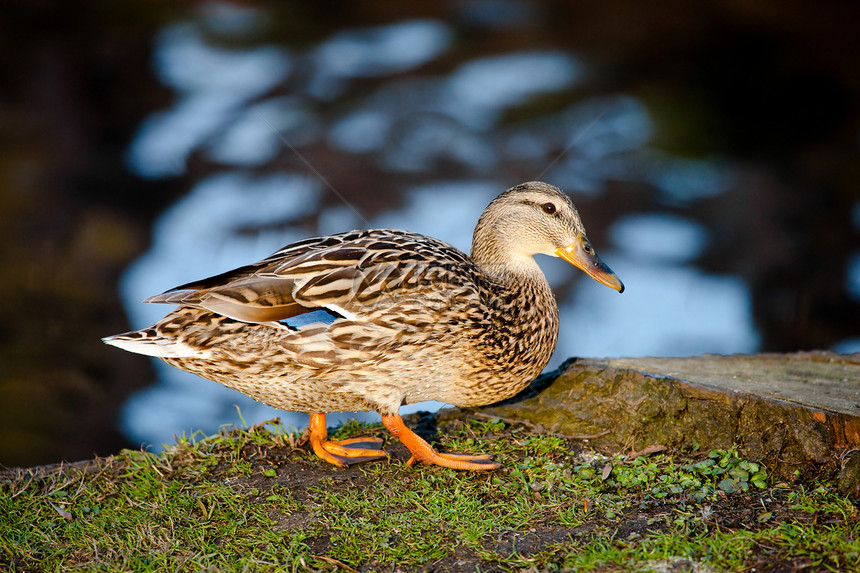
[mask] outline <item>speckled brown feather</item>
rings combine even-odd
[[[490,204],[476,227],[472,257],[436,239],[398,230],[357,231],[305,240],[283,248],[261,262],[179,287],[147,301],[180,305],[151,328],[109,338],[105,341],[136,352],[160,356],[168,363],[240,391],[277,408],[306,412],[377,410],[384,414],[395,414],[402,404],[434,399],[459,406],[480,406],[513,396],[537,376],[549,360],[558,336],[558,310],[552,291],[530,255],[563,246],[584,230],[570,200],[555,188],[538,182],[510,189]],[[323,307],[339,316],[334,322],[294,329],[279,322]],[[558,204],[557,212],[549,215],[539,210],[548,200]]]

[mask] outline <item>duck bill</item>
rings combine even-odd
[[[584,235],[579,235],[574,243],[566,247],[560,247],[554,252],[560,257],[583,271],[597,282],[614,289],[620,293],[624,291],[624,285],[617,276],[598,256],[588,240]]]

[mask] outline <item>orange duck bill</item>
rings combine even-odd
[[[560,247],[555,251],[556,255],[576,266],[598,282],[616,290],[620,293],[624,291],[624,285],[617,276],[600,258],[585,235],[579,235],[573,244],[566,247]]]

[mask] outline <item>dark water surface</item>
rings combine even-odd
[[[468,251],[476,218],[495,195],[513,184],[539,178],[566,189],[577,205],[594,246],[628,287],[620,296],[555,258],[539,260],[558,296],[562,327],[552,367],[571,356],[662,356],[813,349],[860,352],[860,78],[856,4],[802,3],[751,8],[668,5],[657,13],[636,2],[567,3],[488,1],[410,4],[409,8],[369,4],[199,3],[181,10],[130,1],[121,14],[96,4],[64,13],[27,4],[11,8],[5,54],[16,48],[24,57],[3,62],[12,81],[4,90],[2,188],[6,304],[0,351],[0,464],[30,464],[111,452],[124,443],[160,445],[180,433],[238,422],[237,404],[248,424],[277,415],[299,428],[307,417],[277,412],[229,390],[155,362],[102,346],[98,337],[153,323],[166,307],[139,303],[145,296],[255,260],[305,236],[369,227],[395,227],[426,233]]]

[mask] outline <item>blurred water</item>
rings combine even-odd
[[[846,277],[846,290],[851,297],[856,300],[860,300],[860,251],[856,251],[849,259]],[[860,352],[860,336],[844,340],[836,344],[832,349],[837,352],[847,353]],[[860,202],[857,202],[854,206],[851,213],[854,226],[860,233]]]
[[[128,152],[128,164],[141,176],[155,178],[184,173],[190,157],[202,157],[210,167],[182,199],[159,218],[152,248],[127,271],[122,287],[132,325],[144,328],[164,315],[166,307],[140,304],[141,299],[180,284],[261,259],[285,244],[312,234],[334,233],[360,227],[403,228],[434,236],[468,252],[474,223],[487,203],[507,186],[538,176],[569,191],[575,202],[584,201],[583,219],[602,258],[619,274],[628,289],[620,297],[559,260],[538,260],[559,297],[562,333],[550,369],[569,356],[683,356],[704,353],[756,352],[761,340],[754,324],[750,287],[739,277],[702,271],[697,261],[716,239],[689,208],[725,193],[736,181],[734,165],[728,159],[678,157],[650,147],[657,127],[645,104],[630,95],[595,88],[594,71],[583,57],[544,41],[494,53],[468,53],[458,48],[459,32],[446,22],[411,19],[383,26],[339,30],[312,47],[271,45],[254,41],[254,30],[270,16],[263,11],[217,4],[185,22],[169,25],[155,38],[157,77],[177,94],[173,105],[145,120]],[[130,439],[155,445],[171,441],[174,433],[238,422],[235,403],[249,424],[280,414],[286,423],[301,428],[307,416],[277,412],[244,396],[159,363],[154,386],[130,399],[122,421]],[[512,21],[529,21],[530,6],[516,2],[471,2],[463,6],[462,19],[504,29]],[[350,165],[355,185],[330,187],[325,173],[333,165]],[[849,272],[847,288],[860,297],[860,253]],[[208,38],[231,38],[229,49]],[[421,404],[403,411],[434,408],[439,404]],[[845,341],[844,349],[860,347],[858,341]],[[308,161],[326,180],[315,175],[303,162]],[[860,204],[853,216],[860,228]]]

